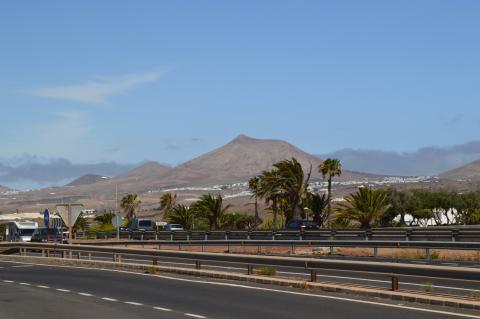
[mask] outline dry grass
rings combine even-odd
[[[448,250],[432,249],[430,252],[430,259],[449,261],[465,261],[480,262],[480,251],[470,250]],[[425,250],[421,249],[401,248],[378,248],[378,257],[401,259],[426,259]],[[291,254],[290,246],[276,247],[261,247],[261,249],[251,246],[231,246],[230,253],[242,254],[283,255],[287,256]],[[334,255],[343,256],[368,257],[374,254],[373,249],[369,248],[334,248]],[[295,253],[300,256],[328,256],[330,253],[330,249],[325,247],[297,247]],[[220,253],[225,253],[227,247],[220,245],[218,246],[203,246],[203,252]],[[182,251],[193,251],[197,252],[202,250],[202,246],[182,246]],[[158,249],[158,245],[146,245],[143,247],[140,245],[129,245],[129,248],[133,248]],[[178,250],[178,245],[165,245],[161,246],[161,250]]]

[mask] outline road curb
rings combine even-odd
[[[479,301],[458,297],[458,298],[447,296],[408,291],[391,291],[367,287],[349,286],[341,284],[322,282],[311,282],[296,280],[243,274],[218,271],[160,266],[156,266],[140,264],[126,263],[80,259],[55,258],[51,257],[15,256],[0,256],[0,261],[4,261],[25,262],[46,265],[77,266],[105,269],[129,270],[154,273],[159,272],[173,273],[185,275],[207,277],[213,278],[257,283],[291,287],[303,289],[310,289],[330,292],[343,293],[353,295],[392,300],[457,308],[480,310],[480,299]]]

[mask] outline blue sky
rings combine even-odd
[[[60,157],[83,163],[106,161],[133,163],[148,159],[175,165],[227,142],[242,133],[256,137],[284,139],[312,153],[323,154],[344,148],[364,148],[400,151],[412,151],[427,145],[446,146],[480,139],[480,1],[149,1],[11,1],[0,4],[0,136],[0,159],[13,162],[26,154],[48,159]]]

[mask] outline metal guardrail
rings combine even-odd
[[[325,269],[374,272],[392,276],[392,284],[396,275],[409,275],[442,278],[480,281],[480,269],[463,267],[428,265],[420,265],[384,262],[345,260],[290,257],[280,257],[234,254],[224,254],[180,251],[158,250],[134,249],[118,247],[108,247],[84,245],[74,245],[31,243],[1,243],[0,248],[8,250],[16,249],[20,254],[26,256],[29,251],[41,251],[44,257],[50,256],[53,251],[61,251],[64,258],[81,258],[81,255],[87,255],[90,260],[93,254],[109,255],[115,263],[122,260],[122,256],[141,256],[151,258],[153,266],[157,264],[158,258],[175,258],[195,261],[198,270],[202,261],[210,261],[242,264],[246,265],[247,273],[251,274],[251,269],[253,265],[280,267],[291,267],[307,269],[316,276],[316,272]]]
[[[213,240],[301,240],[380,240],[403,241],[441,241],[464,242],[480,242],[480,227],[461,227],[451,228],[433,227],[431,228],[399,228],[363,230],[340,230],[294,231],[283,230],[271,231],[157,231],[124,231],[120,232],[120,239],[137,240],[168,240],[172,241],[193,240],[202,240],[206,241]],[[77,232],[76,239],[108,239],[117,237],[116,232]]]

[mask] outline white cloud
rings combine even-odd
[[[76,101],[87,103],[106,103],[109,97],[126,91],[133,88],[149,82],[158,81],[163,74],[159,72],[147,72],[145,73],[140,73],[120,76],[118,77],[105,78],[76,85],[66,85],[47,87],[42,87],[31,90],[30,93],[35,96],[57,99]]]

